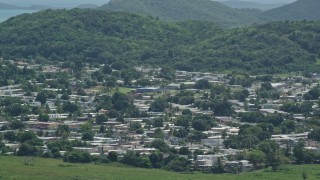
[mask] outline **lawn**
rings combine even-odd
[[[302,172],[306,173],[308,177],[308,180],[316,179],[320,179],[320,165],[288,166],[282,167],[281,170],[275,173],[269,170],[263,170],[250,173],[246,173],[238,175],[231,175],[227,174],[219,175],[214,175],[197,173],[193,174],[182,174],[170,172],[162,170],[151,170],[127,167],[107,166],[88,164],[75,164],[63,163],[62,160],[47,159],[41,158],[34,158],[30,165],[25,165],[24,163],[25,157],[0,156],[0,179],[21,179],[44,180],[51,179],[60,180],[64,179],[73,180],[98,180],[102,179],[113,180],[172,180],[205,180],[209,179],[214,180],[214,179],[229,180],[239,180],[243,179],[248,180],[292,180],[302,180]]]

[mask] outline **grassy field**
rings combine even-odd
[[[280,171],[275,173],[268,170],[264,170],[248,173],[237,175],[231,175],[227,174],[221,175],[214,175],[197,173],[193,174],[182,174],[170,172],[162,170],[153,170],[134,168],[127,167],[105,166],[89,164],[73,164],[63,163],[62,160],[35,158],[30,165],[24,165],[25,158],[23,157],[0,156],[0,179],[17,179],[44,180],[51,179],[60,180],[64,179],[73,180],[137,180],[206,180],[243,180],[302,180],[302,172],[306,173],[308,177],[308,180],[316,179],[320,179],[320,165],[287,166],[283,167]]]

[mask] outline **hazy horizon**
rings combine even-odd
[[[298,0],[213,0],[216,1],[220,2],[223,1],[241,1],[252,2],[266,4],[284,4],[291,3],[296,1]]]
[[[101,5],[105,4],[109,2],[109,0],[44,0],[46,1],[40,0],[24,0],[26,1],[20,0],[0,0],[1,3],[3,3],[20,6],[21,6],[42,5],[56,7],[74,7],[83,4],[92,4]],[[291,3],[297,0],[295,0],[234,0],[237,1],[244,1],[260,3],[267,4]],[[230,1],[228,0],[213,0],[216,1]]]
[[[24,0],[26,1],[18,0],[0,0],[1,3],[3,3],[20,6],[40,5],[42,5],[56,7],[74,7],[83,4],[91,4],[102,5],[110,1],[108,0],[44,0],[46,1],[40,0]]]

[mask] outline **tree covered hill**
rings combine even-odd
[[[223,27],[233,27],[237,26],[246,25],[257,22],[261,22],[261,19],[257,18],[257,16],[261,12],[257,10],[253,10],[245,9],[247,10],[234,9],[220,3],[209,0],[145,0],[111,0],[110,2],[98,8],[102,10],[117,11],[122,11],[143,14],[161,18],[161,19],[177,21],[194,20],[210,21],[215,23]]]
[[[248,27],[229,30],[221,34],[201,43],[194,48],[195,52],[201,52],[202,56],[202,63],[208,64],[208,67],[212,66],[212,69],[220,67],[219,69],[237,68],[255,73],[255,74],[263,72],[268,73],[294,72],[307,70],[318,71],[319,66],[316,66],[317,60],[320,54],[320,21],[304,21],[290,22],[286,22],[276,22],[259,25],[255,25]]]
[[[281,3],[273,4],[272,3],[266,4],[260,3],[248,1],[238,0],[228,0],[226,1],[221,1],[221,3],[230,7],[235,8],[239,8],[241,9],[246,8],[255,9],[259,9],[263,11],[265,11],[279,7],[285,5]]]
[[[77,61],[88,62],[111,63],[115,61],[124,60],[142,61],[152,58],[159,62],[166,61],[170,53],[173,48],[183,49],[187,46],[201,41],[215,34],[222,31],[218,26],[208,22],[192,22],[194,21],[175,23],[171,23],[162,21],[155,18],[121,12],[110,12],[91,10],[74,9],[72,10],[47,10],[32,14],[27,14],[14,17],[0,24],[0,55],[9,58],[13,57],[30,58],[43,57],[52,61]]]
[[[318,0],[299,0],[297,1],[292,3],[284,6],[267,11],[263,13],[263,16],[269,19],[274,20],[304,20],[302,19],[311,20],[319,20],[320,18],[320,10],[319,12],[320,5],[320,1]]]
[[[269,73],[285,73],[295,71],[319,71],[318,60],[320,53],[320,21],[278,22],[261,25],[254,25],[249,27],[224,30],[210,22],[191,21],[181,22],[169,22],[150,17],[122,12],[110,12],[94,10],[72,9],[74,10],[48,10],[14,17],[0,24],[0,55],[7,59],[12,58],[44,58],[51,61],[70,62],[78,64],[83,62],[98,63],[111,63],[121,61],[129,65],[141,64],[145,65],[168,66],[174,67],[179,70],[189,70],[224,71],[243,70],[254,74]]]

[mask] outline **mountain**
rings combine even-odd
[[[166,22],[155,18],[138,15],[122,12],[110,12],[86,9],[75,9],[71,10],[47,10],[31,14],[27,14],[14,17],[0,24],[0,55],[9,58],[19,57],[24,58],[29,57],[33,58],[38,57],[42,57],[52,61],[79,61],[95,63],[109,63],[117,60],[154,63],[167,64],[168,58],[168,53],[172,55],[172,52],[177,49],[176,55],[183,52],[184,47],[204,40],[208,37],[212,36],[221,29],[213,23],[205,22],[193,22],[193,21],[177,23]]]
[[[270,74],[287,72],[310,71],[318,72],[320,67],[317,58],[320,54],[320,21],[299,21],[293,22],[287,21],[283,22],[279,21],[260,25],[255,25],[248,27],[229,30],[221,34],[204,41],[193,47],[193,52],[199,52],[202,65],[210,70],[217,69],[228,69],[230,68],[250,72],[254,74],[265,73]],[[192,66],[196,66],[201,65],[193,63]]]
[[[31,6],[23,8],[23,9],[36,10],[41,10],[50,9],[54,8],[54,7],[42,5],[31,5]]]
[[[46,6],[61,8],[69,8],[76,7],[82,4],[89,4],[87,3],[93,4],[102,5],[108,2],[110,0],[0,0],[0,2],[7,3],[17,6],[21,6],[26,7],[31,6],[35,4]]]
[[[260,22],[261,20],[255,16],[261,12],[254,10],[244,10],[234,9],[220,3],[209,0],[145,0],[111,0],[110,2],[98,8],[102,10],[117,11],[122,11],[142,14],[160,18],[162,19],[175,21],[194,20],[210,21],[222,26],[223,27],[232,27],[246,25],[253,23]]]
[[[15,10],[19,9],[24,10],[42,10],[51,8],[53,7],[41,5],[33,5],[26,7],[19,6],[13,5],[8,4],[0,3],[0,11],[1,9],[5,10],[3,9],[11,10]]]
[[[70,63],[92,63],[90,64],[121,62],[131,66],[139,64],[157,66],[169,66],[181,70],[192,71],[196,70],[218,72],[244,71],[254,74],[261,74],[284,73],[303,71],[320,72],[318,56],[320,58],[320,21],[274,22],[261,25],[254,25],[244,28],[222,29],[211,22],[190,21],[182,22],[174,22],[161,20],[150,16],[145,16],[123,12],[115,12],[84,9],[74,9],[72,10],[47,10],[31,14],[26,14],[11,18],[0,24],[0,55],[6,59],[23,58],[44,58],[51,61]]]
[[[281,3],[275,4],[265,4],[248,1],[234,0],[230,0],[228,1],[221,1],[221,3],[228,6],[233,8],[246,9],[246,8],[253,9],[258,9],[264,11],[265,11],[280,7],[286,4],[279,4]]]
[[[297,1],[292,3],[263,13],[263,16],[273,20],[304,20],[302,19],[311,20],[319,20],[320,18],[320,13],[319,9],[320,5],[320,1],[318,0],[299,0]]]
[[[78,6],[75,8],[86,9],[94,9],[98,7],[98,5],[92,4],[82,4]]]
[[[0,9],[21,9],[21,7],[13,5],[2,3],[0,1]]]

